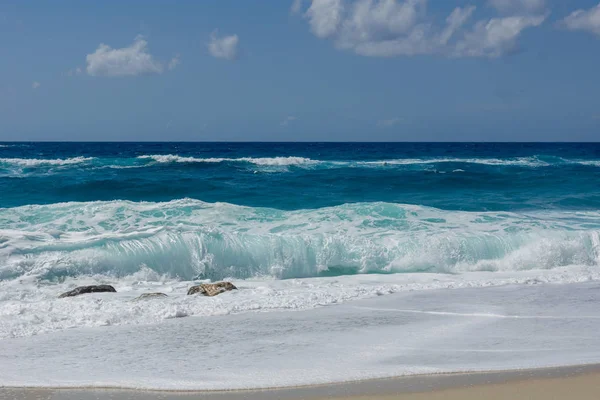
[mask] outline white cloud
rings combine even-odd
[[[427,0],[408,0],[400,3],[394,0],[383,0],[379,1],[367,0],[358,0],[354,4],[350,13],[343,23],[336,40],[336,45],[343,49],[352,49],[358,54],[368,56],[380,56],[385,57],[399,55],[407,55],[429,53],[433,51],[434,44],[430,37],[430,26],[420,21],[425,12]]]
[[[279,124],[282,126],[287,126],[292,122],[298,119],[294,116],[288,116]]]
[[[236,34],[222,37],[218,37],[218,31],[214,30],[210,37],[210,41],[208,45],[209,51],[211,55],[217,58],[221,58],[229,60],[233,60],[237,58],[239,39]]]
[[[401,118],[391,118],[393,119],[380,120],[377,122],[377,126],[383,128],[388,128],[396,125],[403,121],[402,120]]]
[[[579,9],[573,12],[563,20],[561,21],[561,25],[570,30],[581,30],[600,35],[600,2],[598,5],[588,10]]]
[[[547,16],[542,16],[516,16],[501,18],[494,18],[486,22],[483,21],[477,22],[472,31],[466,33],[463,39],[456,44],[455,56],[488,57],[498,57],[508,52],[513,51],[516,47],[516,41],[518,37],[524,29],[541,25]]]
[[[446,19],[446,26],[442,33],[440,37],[440,43],[443,47],[448,43],[457,30],[458,30],[470,19],[476,8],[475,6],[470,6],[464,9],[460,8],[456,8]]]
[[[40,82],[36,81],[35,80],[32,84],[32,89],[34,89],[34,90],[40,87],[41,86]]]
[[[489,4],[500,12],[505,13],[539,12],[544,9],[546,5],[546,0],[489,0]]]
[[[444,24],[436,24],[433,18],[427,14],[428,0],[312,0],[312,3],[304,15],[308,20],[312,33],[319,38],[331,40],[336,48],[352,51],[362,56],[383,57],[408,56],[430,54],[438,54],[457,57],[497,57],[511,51],[516,47],[518,38],[525,29],[538,26],[545,20],[546,15],[530,13],[545,3],[539,0],[496,0],[498,6],[520,5],[522,13],[509,16],[475,21],[470,27],[466,27],[476,10],[476,6],[457,7],[447,17]]]
[[[168,64],[168,69],[171,70],[175,69],[181,62],[181,59],[179,54],[178,54],[170,60]]]
[[[111,77],[126,76],[134,76],[142,74],[159,73],[163,73],[163,67],[161,63],[155,60],[153,56],[148,53],[147,42],[142,36],[137,36],[131,46],[117,49],[114,49],[105,44],[100,44],[95,52],[86,56],[87,66],[86,70],[89,75],[96,76],[107,76]]]
[[[309,20],[312,33],[321,38],[325,38],[334,34],[342,20],[343,4],[343,0],[313,0],[311,5],[305,14]]]

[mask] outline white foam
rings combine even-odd
[[[96,168],[112,168],[116,169],[141,168],[158,164],[167,164],[206,163],[211,164],[226,163],[245,163],[263,167],[262,172],[289,172],[291,167],[311,169],[316,168],[379,168],[420,166],[429,166],[433,164],[457,163],[486,165],[493,166],[515,166],[527,168],[535,168],[566,164],[576,164],[590,166],[600,166],[600,160],[584,160],[555,158],[556,162],[545,160],[537,156],[501,159],[495,158],[467,158],[453,157],[409,158],[367,161],[347,160],[317,160],[304,157],[293,156],[281,157],[241,157],[237,158],[181,156],[174,154],[164,155],[142,155],[132,159],[124,159],[126,163],[111,164],[115,159],[101,159]],[[21,167],[54,166],[67,166],[81,164],[95,159],[91,157],[75,157],[63,159],[0,158],[0,163]],[[127,162],[135,162],[135,160],[152,161],[147,163],[128,165]],[[453,172],[466,172],[462,169],[454,169]]]
[[[242,162],[265,166],[281,166],[302,165],[315,164],[319,162],[303,157],[272,157],[254,158],[250,157],[232,158],[206,158],[186,157],[175,155],[144,155],[136,157],[139,159],[150,159],[160,163],[210,163],[233,162]]]
[[[187,289],[199,281],[182,281],[159,275],[147,269],[120,279],[105,275],[87,276],[66,279],[63,283],[40,282],[34,278],[0,282],[0,338],[23,337],[64,330],[72,328],[125,325],[148,325],[175,318],[191,316],[215,316],[262,311],[306,310],[399,292],[476,287],[486,287],[510,284],[569,283],[600,279],[600,272],[593,268],[581,266],[572,266],[551,271],[528,271],[508,273],[467,273],[460,276],[441,274],[408,274],[349,276],[287,280],[233,280],[240,290],[213,298],[208,298],[198,301],[196,297],[186,295]],[[58,295],[75,287],[89,284],[112,284],[117,290],[117,294],[99,294],[58,300]],[[136,297],[147,292],[162,292],[168,294],[168,298],[139,302],[131,301]]]
[[[600,279],[600,212],[549,211],[530,213],[444,211],[425,207],[384,203],[351,204],[314,210],[285,211],[183,199],[164,203],[116,201],[25,206],[0,210],[0,314],[0,338],[28,336],[76,327],[93,327],[101,325],[149,324],[181,316],[210,316],[260,311],[313,308],[397,292],[448,288],[540,283],[569,283]],[[185,291],[197,278],[217,280],[231,278],[244,289],[200,304],[185,296]],[[70,300],[56,299],[57,295],[75,286],[94,283],[108,283],[117,287],[118,295],[88,296]],[[147,291],[163,291],[174,295],[141,306],[128,300]],[[280,281],[274,279],[314,277],[329,274],[362,274],[335,278],[295,279]],[[369,272],[404,274],[373,275]]]
[[[0,163],[16,165],[16,166],[23,167],[52,166],[72,165],[77,164],[88,162],[94,159],[93,157],[73,157],[75,158],[57,159],[40,159],[18,158],[0,158]]]
[[[91,274],[130,275],[145,265],[158,273],[188,279],[198,276],[214,279],[232,277],[244,279],[257,276],[288,278],[336,274],[379,272],[427,272],[458,273],[472,271],[512,271],[556,268],[571,265],[598,266],[599,260],[600,212],[540,212],[525,214],[498,212],[466,212],[437,210],[432,208],[384,203],[364,203],[310,210],[284,211],[184,199],[163,203],[138,203],[123,201],[57,204],[0,209],[0,277],[14,279],[27,275],[46,279]]]
[[[582,165],[591,166],[600,167],[600,161],[588,160],[574,160],[573,163],[581,164]]]
[[[435,158],[418,159],[416,158],[410,159],[395,159],[371,161],[360,161],[355,163],[358,165],[372,165],[376,166],[389,165],[409,165],[447,163],[458,163],[477,164],[497,166],[510,166],[539,167],[551,165],[550,164],[536,157],[522,157],[506,159],[488,158],[467,158],[445,157],[439,157]]]
[[[170,155],[143,155],[136,158],[141,159],[150,159],[160,163],[209,163],[232,162],[242,162],[265,166],[288,166],[292,165],[303,166],[317,165],[333,167],[389,166],[443,163],[468,163],[490,165],[526,166],[530,167],[549,166],[547,162],[541,160],[536,157],[524,157],[509,159],[477,158],[457,158],[397,159],[369,161],[333,160],[313,160],[308,158],[291,156],[287,157],[275,157],[253,158],[249,157],[231,158],[205,158],[187,157],[169,154]]]
[[[452,290],[406,291],[340,305],[298,312],[284,311],[272,313],[225,313],[220,316],[172,319],[146,326],[112,326],[113,319],[99,320],[95,328],[68,330],[44,335],[0,340],[0,386],[87,387],[126,387],[144,389],[193,390],[244,389],[316,384],[417,374],[518,369],[596,363],[600,362],[600,341],[596,338],[600,325],[600,284],[588,284],[509,286],[490,288],[467,288]],[[263,298],[277,299],[269,289],[250,285],[236,293],[227,293],[214,298],[190,296],[188,308],[214,307],[233,301],[248,308]],[[122,295],[98,295],[60,300],[93,320],[106,303],[125,302],[132,294],[124,291]],[[188,309],[177,310],[179,300],[168,298],[129,304],[132,317],[151,308],[162,309],[164,314],[183,317]],[[298,285],[298,291],[310,290],[315,280],[307,280]],[[24,309],[20,316],[34,320],[37,316]],[[46,308],[57,307],[58,299]],[[328,291],[336,287],[332,281]]]

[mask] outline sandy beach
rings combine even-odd
[[[8,388],[0,389],[0,400],[113,400],[117,399],[132,400],[192,400],[196,399],[211,400],[271,400],[280,399],[291,400],[378,399],[382,400],[403,399],[407,400],[466,399],[515,399],[542,400],[563,399],[578,400],[597,399],[600,392],[600,365],[589,365],[516,371],[489,372],[466,374],[451,374],[402,377],[392,379],[374,380],[337,384],[254,391],[180,392],[174,391],[144,391],[109,389],[46,389]]]

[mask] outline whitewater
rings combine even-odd
[[[150,167],[156,164],[183,163],[233,163],[248,164],[260,167],[278,167],[323,168],[328,169],[348,167],[353,168],[415,166],[427,166],[431,164],[454,164],[459,163],[498,166],[517,166],[533,168],[550,166],[554,164],[576,164],[600,167],[600,161],[593,161],[581,159],[572,159],[557,157],[551,160],[538,157],[517,157],[505,159],[491,158],[469,158],[449,157],[423,158],[407,158],[366,161],[354,160],[322,160],[291,156],[283,157],[255,157],[221,158],[217,157],[203,158],[170,154],[162,155],[141,155],[131,159],[98,158],[90,157],[77,157],[56,159],[0,158],[0,168],[7,175],[17,167],[21,170],[47,166],[74,166],[81,167],[85,165],[98,168],[139,168]],[[270,170],[268,168],[264,168],[264,172]]]
[[[157,389],[232,389],[300,385],[426,373],[527,368],[600,362],[600,346],[593,336],[600,326],[600,267],[600,147],[589,144],[179,144],[86,144],[20,143],[0,146],[0,385],[70,387],[88,386]],[[239,289],[212,298],[185,295],[191,285],[222,280],[232,281]],[[59,300],[58,295],[76,286],[110,283],[118,293],[100,293]],[[145,300],[136,297],[148,292],[164,292],[168,297]]]

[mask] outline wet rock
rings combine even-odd
[[[224,292],[236,289],[238,288],[229,282],[217,282],[219,283],[207,284],[202,284],[189,288],[187,294],[190,295],[197,294],[202,294],[206,296],[214,296]]]
[[[89,293],[110,292],[116,292],[113,286],[107,285],[92,285],[90,286],[86,286],[78,287],[70,291],[64,293],[59,296],[59,298],[71,297]]]
[[[167,297],[169,296],[163,293],[157,292],[155,293],[145,293],[141,295],[134,299],[135,301],[140,300],[155,298],[158,298]]]

